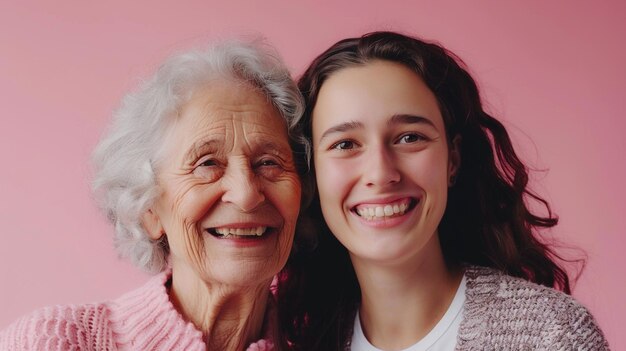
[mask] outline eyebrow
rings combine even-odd
[[[388,125],[397,124],[426,124],[436,129],[436,127],[433,122],[429,119],[425,117],[415,115],[405,114],[397,114],[392,116],[390,120],[388,121]]]
[[[184,159],[186,163],[192,163],[196,161],[202,154],[207,152],[210,150],[218,150],[217,146],[224,143],[220,141],[213,139],[206,140],[205,139],[193,144],[185,154]]]
[[[430,126],[436,129],[436,127],[432,121],[428,118],[416,115],[404,114],[396,114],[391,117],[387,123],[388,125],[399,124],[425,124]],[[329,136],[330,134],[344,132],[356,129],[363,128],[364,126],[361,122],[351,121],[349,122],[345,122],[334,126],[328,129],[324,132],[320,138],[320,141]]]
[[[225,143],[221,140],[211,139],[213,140],[202,140],[193,144],[191,148],[187,152],[184,157],[185,163],[192,163],[196,161],[205,153],[213,153],[219,151],[220,147],[219,146]],[[273,141],[263,140],[255,145],[257,149],[271,152],[272,154],[276,154],[288,156],[291,156],[291,149],[289,145],[285,143],[277,143]]]
[[[361,122],[351,121],[349,122],[345,122],[334,126],[328,129],[321,135],[320,140],[320,141],[329,136],[330,134],[344,132],[355,129],[362,128],[363,128],[363,124]]]
[[[265,140],[257,144],[257,150],[265,151],[269,151],[274,154],[278,153],[281,155],[290,156],[292,153],[291,147],[286,143],[279,143],[269,140]]]

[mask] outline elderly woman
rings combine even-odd
[[[290,131],[303,111],[301,97],[287,70],[272,51],[254,44],[231,42],[212,47],[209,51],[188,53],[170,59],[136,92],[128,95],[116,115],[111,129],[94,152],[96,169],[95,192],[115,228],[117,249],[141,268],[159,273],[144,286],[117,299],[103,303],[46,308],[17,321],[0,335],[0,349],[65,350],[268,350],[286,347],[274,323],[273,295],[269,287],[275,274],[284,266],[291,250],[301,198],[300,178],[292,147],[299,145],[290,136]]]

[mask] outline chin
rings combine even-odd
[[[256,263],[255,265],[262,266],[257,269],[251,268],[250,265],[232,265],[218,273],[214,274],[214,278],[212,279],[228,285],[246,287],[258,286],[260,284],[270,284],[274,276],[274,275],[278,273],[279,269],[270,269],[265,265]]]

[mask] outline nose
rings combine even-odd
[[[363,177],[365,184],[369,187],[384,187],[392,184],[397,183],[401,180],[401,174],[395,163],[395,160],[391,151],[386,148],[384,145],[372,147],[366,155],[365,166],[363,172]]]
[[[256,209],[259,205],[265,201],[265,196],[262,190],[262,187],[251,168],[246,165],[240,165],[234,166],[229,165],[223,178],[224,190],[222,197],[223,202],[231,203],[237,206],[244,212],[250,212]]]

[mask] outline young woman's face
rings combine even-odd
[[[456,151],[450,153],[442,117],[435,97],[419,76],[400,64],[386,61],[375,61],[367,64],[343,69],[330,76],[322,86],[313,112],[312,127],[316,176],[322,211],[328,225],[338,239],[349,251],[353,260],[368,260],[386,264],[400,263],[424,259],[431,253],[441,252],[436,232],[446,206],[449,175],[457,168],[458,159]]]

